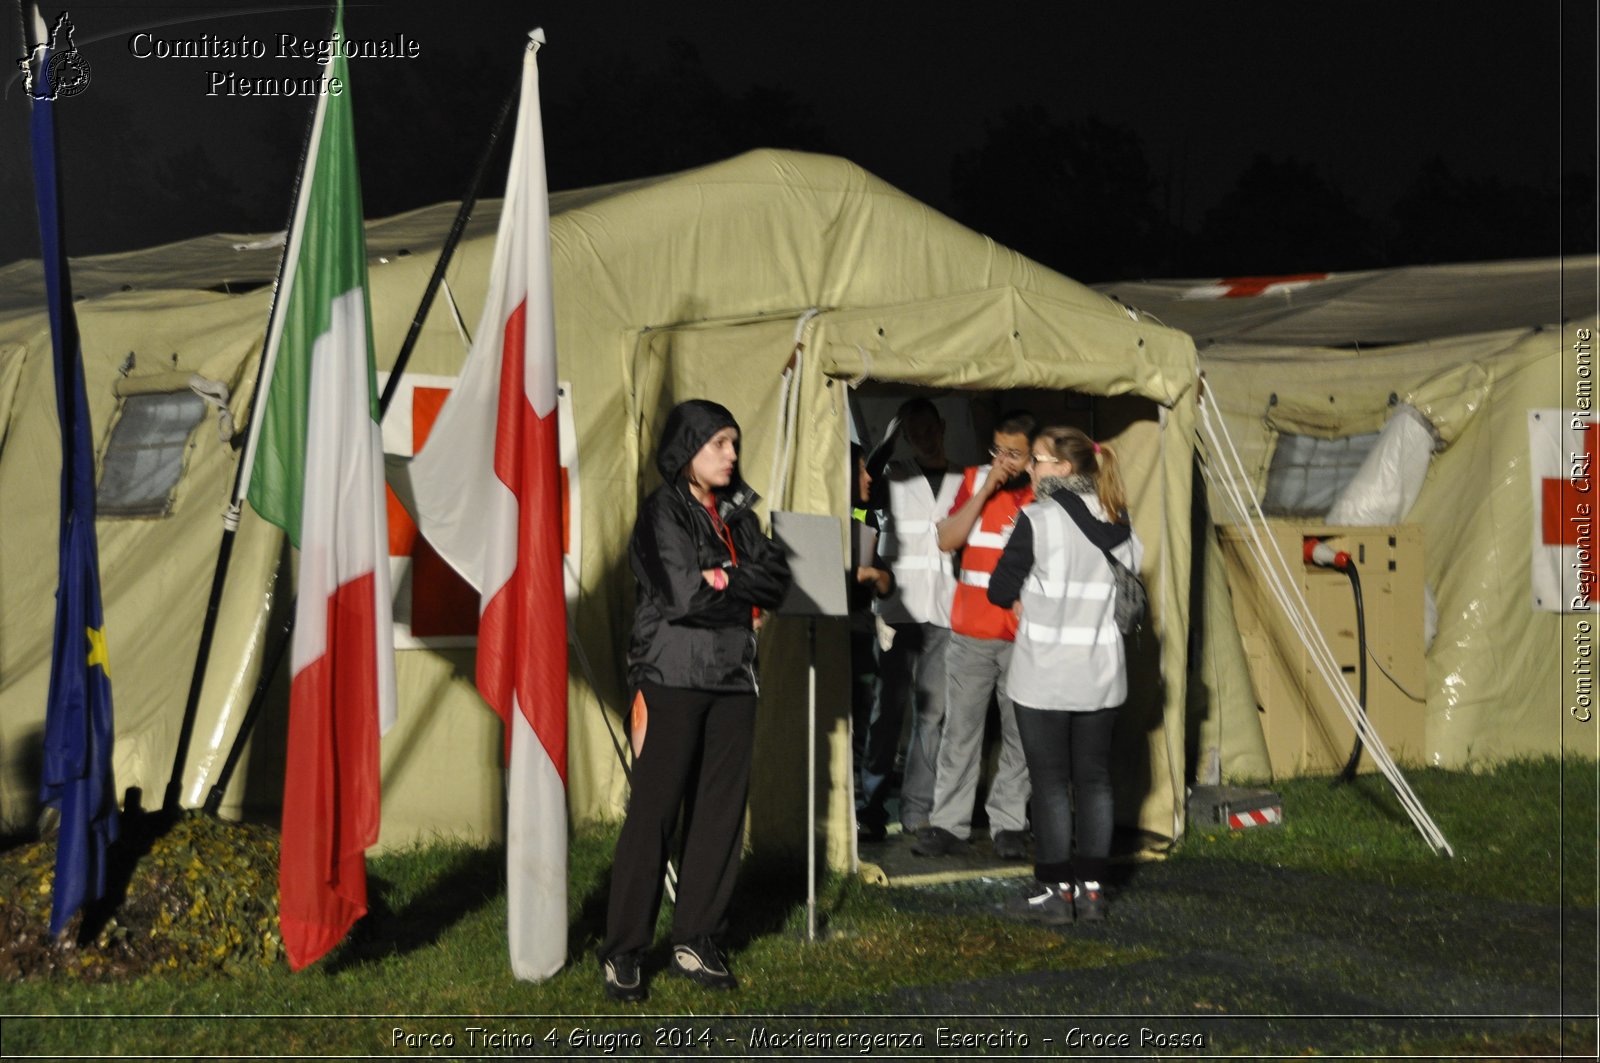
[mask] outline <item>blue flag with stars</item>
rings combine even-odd
[[[60,811],[50,932],[58,935],[82,905],[105,895],[107,848],[116,839],[119,825],[111,768],[113,733],[112,697],[100,591],[95,523],[94,456],[81,353],[62,238],[52,93],[46,69],[50,52],[44,48],[32,94],[31,141],[43,263],[52,338],[63,455],[57,606],[43,753],[41,800]]]

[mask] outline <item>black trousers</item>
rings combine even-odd
[[[742,854],[744,818],[754,734],[756,694],[718,694],[646,683],[640,685],[648,713],[644,742],[632,768],[632,791],[615,854],[609,898],[606,939],[599,952],[600,958],[648,948],[652,943],[668,857],[681,805],[685,816],[684,847],[678,873],[671,939],[674,944],[723,933]]]
[[[1025,753],[1032,790],[1031,800],[1036,878],[1047,883],[1101,881],[1105,876],[1115,824],[1110,769],[1110,751],[1117,714],[1115,707],[1086,712],[1036,709],[1016,704],[1017,722]]]

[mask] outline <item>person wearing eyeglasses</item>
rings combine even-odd
[[[967,469],[950,512],[936,527],[939,550],[962,550],[951,614],[951,634],[945,657],[946,686],[945,709],[936,768],[933,805],[928,825],[919,831],[911,852],[933,858],[962,850],[969,845],[982,755],[985,719],[991,694],[998,700],[1001,725],[1001,748],[997,768],[985,800],[994,855],[1003,859],[1026,859],[1029,776],[1011,700],[1004,682],[1017,625],[1010,610],[992,605],[985,596],[990,578],[1022,507],[1033,501],[1033,488],[1026,472],[1038,423],[1026,410],[1007,413],[994,430],[990,464]]]
[[[1107,906],[1103,887],[1113,829],[1110,751],[1117,710],[1127,697],[1127,669],[1123,638],[1115,622],[1115,587],[1107,552],[1136,572],[1143,547],[1131,530],[1118,463],[1109,446],[1097,443],[1077,428],[1046,427],[1033,443],[1031,474],[1037,500],[1023,509],[986,588],[990,604],[1013,611],[1020,622],[1006,677],[1026,755],[1032,790],[1035,882],[1025,895],[1009,899],[1004,907],[1010,914],[1049,925],[1105,919]]]

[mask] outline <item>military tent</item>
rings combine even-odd
[[[1196,337],[1206,402],[1215,408],[1241,459],[1244,494],[1269,505],[1292,444],[1326,452],[1330,490],[1343,484],[1398,409],[1416,410],[1430,437],[1411,505],[1389,523],[1419,527],[1425,585],[1435,607],[1436,626],[1421,674],[1401,684],[1420,718],[1419,740],[1408,751],[1413,762],[1456,768],[1575,749],[1597,752],[1588,705],[1593,696],[1592,610],[1572,600],[1593,571],[1592,528],[1592,486],[1595,447],[1593,343],[1598,259],[1583,257],[1273,277],[1127,282],[1098,289]],[[1198,665],[1215,693],[1198,712],[1200,776],[1265,776],[1270,769],[1261,730],[1271,712],[1263,692],[1237,689],[1241,649],[1233,613],[1221,594],[1209,598],[1203,625],[1207,638]],[[1420,627],[1429,604],[1425,595],[1405,603]],[[1237,517],[1213,497],[1212,513],[1221,525]],[[1327,499],[1311,513],[1313,524],[1327,509]],[[1221,571],[1213,548],[1207,571]]]
[[[1191,339],[968,230],[839,158],[761,150],[679,175],[552,195],[551,235],[569,486],[569,603],[572,613],[569,803],[575,821],[619,817],[627,792],[616,743],[633,587],[624,551],[637,501],[652,485],[651,448],[664,411],[683,397],[709,396],[728,404],[744,426],[743,471],[770,508],[846,516],[849,393],[854,387],[1079,395],[1126,456],[1155,615],[1120,740],[1120,818],[1166,838],[1180,832],[1196,369]],[[73,263],[102,478],[99,530],[117,721],[116,781],[153,797],[165,788],[266,319],[282,238],[219,235]],[[39,264],[23,261],[0,271],[0,819],[18,823],[36,812],[36,760],[49,664],[58,451]],[[390,530],[410,648],[400,651],[401,723],[384,741],[383,845],[439,835],[492,838],[501,832],[501,735],[471,688],[471,650],[450,616],[450,589],[397,513]],[[184,804],[200,803],[238,726],[289,581],[275,574],[283,543],[245,510],[182,788]],[[804,842],[806,694],[802,624],[779,618],[763,632],[763,694],[750,813],[753,844],[793,850]],[[497,208],[484,202],[466,230],[385,426],[386,449],[410,454],[460,364],[484,294]],[[456,208],[443,204],[368,225],[375,342],[381,368],[394,359]],[[832,867],[854,862],[845,668],[823,667],[819,697],[819,817]],[[276,804],[282,763],[269,712],[223,802],[224,812],[258,811]],[[846,659],[842,622],[823,622],[817,653],[826,665]]]

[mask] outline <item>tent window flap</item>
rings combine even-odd
[[[1279,433],[1271,458],[1262,505],[1263,512],[1269,516],[1294,517],[1323,517],[1359,469],[1378,439],[1378,432],[1348,436],[1325,438],[1288,433]]]
[[[171,512],[174,491],[181,475],[187,439],[204,416],[206,403],[191,391],[130,395],[124,401],[104,455],[96,502],[98,515],[115,517],[164,516]]]

